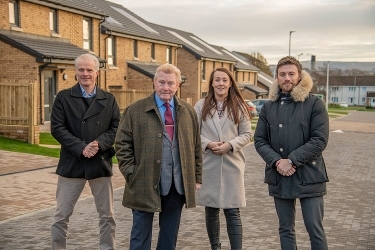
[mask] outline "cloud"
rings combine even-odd
[[[288,54],[289,48],[289,30],[297,31],[291,35],[291,54],[295,56],[301,53],[305,55],[313,54],[317,55],[317,60],[346,61],[375,61],[374,53],[375,49],[375,0],[322,0],[318,1],[310,0],[229,0],[213,1],[209,0],[195,1],[181,0],[177,1],[167,0],[151,1],[143,0],[133,1],[115,0],[148,21],[193,33],[209,43],[222,46],[230,50],[242,51],[247,53],[256,52],[262,53],[270,63],[275,63],[279,58]]]

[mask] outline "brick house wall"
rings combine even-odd
[[[177,67],[181,70],[181,74],[188,79],[182,84],[179,90],[181,98],[192,98],[192,102],[194,105],[200,97],[200,91],[201,87],[200,78],[200,61],[197,60],[195,56],[183,48],[178,50]]]

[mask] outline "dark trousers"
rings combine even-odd
[[[323,196],[302,198],[300,200],[303,219],[305,226],[310,238],[311,246],[311,250],[328,250],[328,246],[323,226],[324,208]],[[279,231],[281,247],[282,250],[296,250],[297,248],[295,230],[295,207],[296,199],[286,199],[274,198],[275,205],[279,221]]]
[[[157,246],[156,250],[174,250],[176,247],[177,239],[179,228],[182,208],[185,200],[184,195],[180,195],[176,190],[176,189],[173,183],[167,196],[161,196],[161,200],[162,212],[159,213],[159,234]],[[133,216],[133,223],[130,240],[130,250],[151,250],[152,232],[154,213],[137,210],[132,210]]]
[[[231,250],[242,250],[242,225],[239,208],[230,208],[228,209],[223,209],[226,220],[227,226],[227,231],[229,238],[230,242]],[[221,249],[220,236],[220,223],[219,216],[220,210],[219,208],[205,207],[205,211],[206,227],[209,239],[211,245],[211,249],[218,250],[216,249]]]

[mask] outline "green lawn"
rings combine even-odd
[[[46,132],[40,132],[40,144],[53,145],[59,145],[59,144],[56,140],[51,134],[52,133]]]
[[[60,155],[60,149],[58,148],[52,148],[44,147],[27,143],[12,139],[0,137],[0,149],[8,151],[24,153],[54,157],[58,158]],[[44,133],[40,133],[40,144],[56,145],[60,144],[52,137],[50,133],[46,132],[42,132]],[[118,163],[116,157],[112,157],[113,163]]]
[[[8,151],[26,153],[40,155],[59,158],[59,155],[60,149],[42,147],[38,145],[35,145],[20,141],[12,139],[0,137],[0,149]]]

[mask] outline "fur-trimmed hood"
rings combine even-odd
[[[302,75],[301,80],[298,85],[293,88],[290,94],[294,102],[303,102],[308,96],[313,86],[313,82],[311,77],[306,71],[302,71]],[[273,102],[277,101],[279,97],[279,89],[277,78],[273,83],[270,88],[269,95],[269,99]]]

